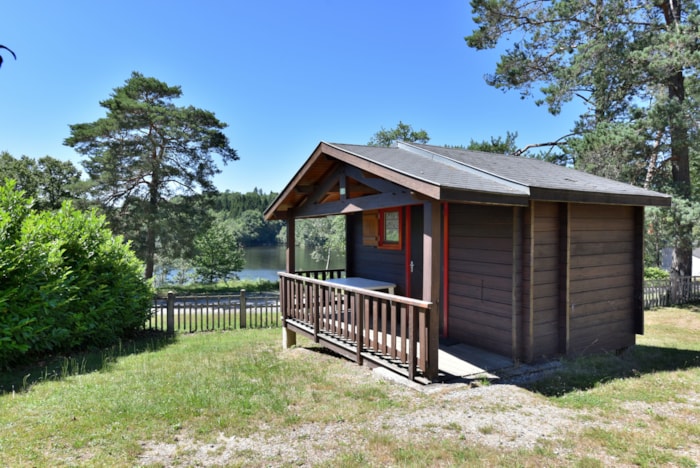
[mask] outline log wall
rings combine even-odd
[[[513,256],[513,208],[509,207],[478,205],[451,205],[449,220],[449,265],[448,334],[450,338],[508,356],[512,351],[513,330],[512,326]]]
[[[571,234],[570,245],[571,253],[570,276],[570,339],[568,352],[575,354],[618,349],[635,344],[634,324],[635,266],[635,207],[571,204]]]

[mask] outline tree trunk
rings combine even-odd
[[[146,259],[145,278],[149,279],[153,277],[154,269],[154,262],[157,236],[158,216],[159,188],[160,180],[158,171],[155,168],[152,173],[151,182],[149,186],[149,197],[146,216],[147,227],[146,250]]]
[[[683,117],[672,118],[670,122],[671,150],[672,177],[676,191],[675,195],[689,200],[691,195],[689,145],[688,136],[689,130],[688,125]],[[679,222],[678,231],[678,237],[675,244],[672,258],[671,275],[676,278],[690,275],[692,259],[692,223]],[[681,0],[666,0],[660,6],[663,10],[666,23],[670,28],[677,30],[681,24]],[[683,73],[681,69],[668,78],[668,93],[671,101],[676,101],[682,105],[685,99],[685,86]]]

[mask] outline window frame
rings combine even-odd
[[[401,250],[403,246],[404,229],[403,228],[403,217],[404,215],[402,206],[397,208],[379,209],[379,231],[378,248],[390,250]],[[397,222],[396,233],[398,237],[398,241],[387,241],[387,225],[386,220],[387,214],[391,214],[396,212],[397,216]]]

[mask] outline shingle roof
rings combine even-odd
[[[341,144],[331,145],[381,164],[430,183],[459,190],[529,195],[531,199],[538,198],[546,192],[555,192],[567,199],[588,195],[611,195],[617,198],[629,196],[636,200],[633,204],[665,205],[670,203],[671,196],[638,187],[536,159],[426,145],[401,143],[391,148]]]
[[[402,192],[411,199],[403,202],[428,199],[459,203],[487,203],[520,206],[527,206],[531,200],[566,202],[631,205],[636,206],[655,205],[659,206],[670,205],[671,196],[535,159],[425,145],[400,143],[393,148],[321,142],[265,213],[267,219],[283,217],[285,212],[302,208],[309,213],[326,213],[321,209],[313,210],[309,204],[326,203],[320,200],[339,200],[341,196],[337,180],[332,180],[345,165],[376,179],[382,179],[391,184],[391,192]],[[362,209],[358,199],[351,199],[327,209],[349,210]],[[324,197],[317,193],[323,190],[333,191]]]

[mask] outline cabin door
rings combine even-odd
[[[410,297],[417,299],[422,299],[423,291],[423,232],[424,228],[423,223],[423,205],[406,207],[410,212],[409,232],[407,238],[410,243],[410,248],[408,252],[407,265],[407,275],[410,280]]]

